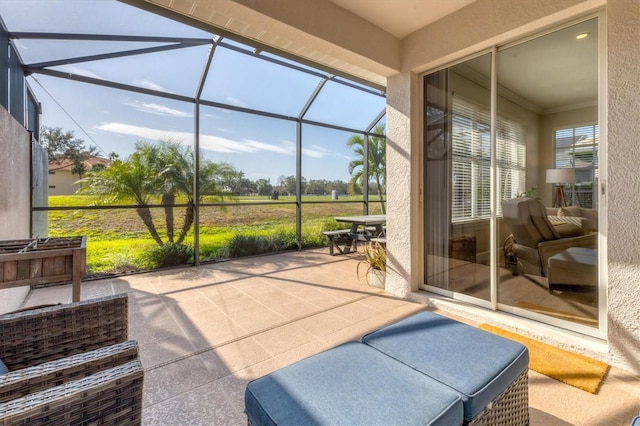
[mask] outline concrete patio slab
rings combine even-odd
[[[243,411],[243,392],[248,381],[344,342],[357,339],[374,330],[431,306],[392,297],[358,279],[356,255],[331,256],[323,249],[241,259],[187,268],[173,269],[83,282],[82,300],[125,291],[130,297],[130,337],[139,341],[145,373],[144,423],[148,425],[207,424],[247,425]],[[530,412],[532,425],[627,425],[640,409],[640,381],[638,377],[613,368],[596,396],[530,371]],[[32,290],[26,302],[30,306],[47,303],[69,303],[71,293],[67,285]],[[440,309],[443,315],[457,317]]]

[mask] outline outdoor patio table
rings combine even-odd
[[[362,215],[360,216],[352,216],[336,217],[334,218],[337,222],[348,223],[350,224],[350,231],[349,236],[355,241],[369,241],[373,238],[381,237],[385,236],[384,226],[386,223],[386,215]]]

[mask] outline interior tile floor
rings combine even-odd
[[[82,300],[124,292],[129,295],[129,316],[130,338],[139,340],[145,373],[143,422],[147,425],[247,425],[243,410],[243,392],[248,381],[343,342],[356,339],[369,332],[431,306],[392,297],[366,283],[356,272],[358,259],[355,255],[328,256],[326,248],[234,260],[194,267],[167,270],[82,282]],[[640,410],[640,379],[632,374],[613,368],[596,396],[531,371],[529,390],[531,425],[627,425]],[[32,290],[24,306],[71,301],[70,284]],[[440,310],[443,315],[455,316]]]

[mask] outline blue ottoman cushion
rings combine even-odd
[[[336,424],[349,425],[361,424],[365,425],[384,424],[461,425],[463,421],[463,410],[460,396],[449,388],[359,342],[350,342],[312,356],[248,383],[245,392],[245,410],[251,424],[255,426],[268,425]]]
[[[529,357],[527,348],[521,344],[431,312],[421,312],[363,337],[363,342],[377,349],[383,353],[449,386],[461,394],[464,406],[464,419],[470,421],[483,411],[486,406],[498,396],[528,368]]]

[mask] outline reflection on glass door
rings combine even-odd
[[[425,274],[427,283],[438,288],[471,296],[486,301],[490,301],[490,178],[491,168],[490,71],[491,67],[490,54],[487,54],[425,77],[425,176]]]
[[[545,315],[558,320],[565,320],[590,327],[598,327],[598,300],[597,191],[598,161],[598,94],[597,19],[592,19],[499,51],[497,76],[499,89],[509,95],[498,96],[497,116],[523,123],[527,130],[526,161],[526,179],[520,195],[527,196],[515,199],[501,198],[503,220],[498,230],[498,239],[505,241],[498,271],[498,303],[522,309],[534,315]]]
[[[598,207],[597,194],[599,157],[597,19],[594,18],[524,42],[496,49],[495,90],[491,85],[491,52],[424,76],[424,171],[425,287],[430,290],[468,299],[480,305],[491,305],[525,316],[579,330],[598,327]],[[491,245],[491,221],[495,226],[495,247]],[[494,288],[491,281],[492,264],[496,269]],[[492,101],[496,112],[492,118]]]

